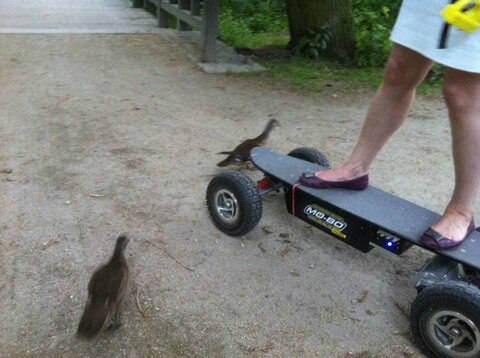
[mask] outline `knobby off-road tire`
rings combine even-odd
[[[206,196],[206,201],[210,216],[216,227],[226,234],[232,236],[238,236],[246,234],[254,228],[260,220],[262,212],[262,202],[256,186],[252,180],[247,176],[237,171],[227,171],[216,176],[211,180],[208,186]]]
[[[327,158],[319,151],[315,148],[307,147],[300,147],[295,149],[288,153],[288,156],[294,157],[303,160],[313,163],[318,164],[325,168],[330,169],[330,164]]]
[[[442,357],[469,358],[480,357],[480,290],[475,286],[460,282],[442,282],[424,288],[418,295],[412,304],[411,313],[411,328],[415,341],[433,357]]]

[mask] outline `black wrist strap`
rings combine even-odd
[[[441,49],[445,49],[446,47],[446,43],[448,39],[449,32],[451,25],[447,23],[444,23],[444,24],[440,37],[438,48]],[[456,2],[456,0],[451,0],[450,4],[452,4]]]

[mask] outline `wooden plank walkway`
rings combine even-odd
[[[145,33],[160,32],[155,17],[143,10],[132,8],[132,2],[128,0],[24,0],[20,1],[12,0],[0,0],[0,33],[124,33]]]

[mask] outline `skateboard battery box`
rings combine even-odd
[[[300,188],[286,187],[285,192],[287,209],[289,213],[318,228],[330,235],[350,245],[363,252],[368,252],[373,248],[372,243],[396,254],[400,254],[412,246],[411,242],[395,235],[377,226],[373,223],[367,221],[304,191]]]

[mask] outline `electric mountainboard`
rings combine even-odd
[[[286,155],[268,148],[256,147],[251,152],[252,163],[264,174],[264,178],[255,183],[246,175],[238,171],[230,171],[219,174],[211,180],[207,189],[207,205],[214,224],[223,232],[232,236],[243,235],[252,230],[260,220],[262,211],[261,196],[273,191],[284,191],[288,212],[364,253],[377,246],[399,255],[414,244],[430,251],[418,239],[441,215],[371,186],[362,191],[342,189],[315,189],[298,184],[298,178],[305,172],[315,172],[329,167],[328,160],[314,148],[297,148]],[[480,233],[476,230],[456,249],[439,252],[421,269],[416,287],[418,294],[411,307],[411,325],[415,338],[434,355],[441,357],[480,357]]]

